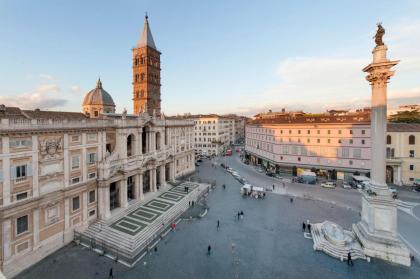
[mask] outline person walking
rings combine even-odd
[[[219,230],[220,226],[220,222],[221,221],[217,220],[217,230]]]
[[[224,190],[226,189],[226,185],[224,184],[222,185]]]
[[[241,214],[238,210],[237,217],[239,221]]]
[[[306,229],[306,225],[304,221],[302,224],[302,230],[304,233]]]
[[[290,203],[293,203],[293,197],[290,198]]]
[[[309,233],[311,233],[311,225],[309,222],[307,226]]]
[[[273,184],[272,189],[274,192],[275,186],[275,185]]]
[[[113,275],[113,269],[111,266],[109,273],[109,277],[107,278],[112,279],[114,278]]]
[[[211,247],[212,246],[208,245],[208,249],[207,254],[210,255],[211,253]]]
[[[349,250],[347,257],[347,264],[353,266],[353,262],[351,257],[351,253]]]

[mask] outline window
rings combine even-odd
[[[89,153],[88,155],[87,162],[88,160],[88,164],[94,164],[96,161],[96,153]]]
[[[415,158],[415,151],[414,150],[410,150],[409,153],[409,157],[413,158],[414,156]]]
[[[26,178],[27,172],[27,165],[19,165],[21,166],[16,166],[16,170],[15,174],[17,180],[18,179]]]
[[[364,135],[365,134],[365,130],[363,130],[360,132]]]
[[[349,142],[351,144],[353,144],[353,139],[350,139]]]
[[[71,184],[76,184],[80,182],[80,177],[76,177],[71,179]]]
[[[361,144],[365,144],[365,140],[361,140]]]
[[[320,134],[320,130],[317,130],[317,134]]]
[[[320,139],[317,139],[317,143],[320,143]]]
[[[391,136],[389,135],[387,135],[386,142],[387,144],[391,144],[392,142]]]
[[[340,138],[338,141],[338,142],[340,145],[342,141],[341,140]]]
[[[329,130],[326,132],[329,134],[331,134],[331,131]]]
[[[343,132],[340,130],[338,130],[338,134],[341,134]]]
[[[72,200],[72,211],[75,211],[79,209],[80,207],[80,198],[78,195],[76,198],[75,196]]]
[[[27,198],[28,194],[27,192],[23,192],[25,193],[20,193],[16,195],[16,200],[22,200]]]
[[[310,134],[310,130],[307,130],[307,134]]]
[[[298,134],[301,134],[301,130],[298,130]]]
[[[94,116],[97,117],[99,116],[99,112],[98,111],[94,111]]]
[[[28,215],[27,215],[17,218],[16,225],[16,229],[17,235],[24,233],[28,231]]]
[[[361,157],[361,149],[357,148],[355,149],[353,149],[353,158],[360,159]]]
[[[342,157],[347,158],[349,157],[349,149],[347,148],[343,148],[342,151]]]
[[[71,166],[72,170],[77,169],[80,167],[80,155],[75,155],[71,157]]]
[[[349,130],[349,133],[352,134],[353,134],[353,130]]]
[[[92,203],[96,201],[96,195],[95,190],[93,190],[89,192],[89,203]]]
[[[326,140],[328,141],[326,142],[331,143],[331,140],[329,139]]]
[[[89,217],[91,217],[91,216],[95,215],[95,210],[91,210],[90,212],[89,210]]]
[[[414,135],[410,135],[409,138],[409,145],[415,145],[415,136]]]
[[[299,157],[297,158],[299,162],[301,161],[301,157]]]
[[[414,170],[414,165],[409,165],[409,170],[412,171]]]
[[[293,131],[289,130],[289,134],[293,133],[291,132]]]
[[[310,143],[310,138],[308,138],[307,141],[307,143]]]
[[[349,165],[353,165],[353,161],[351,160],[349,160]]]
[[[92,179],[96,178],[96,172],[93,172],[88,174],[88,179]]]

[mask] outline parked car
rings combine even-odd
[[[200,166],[200,163],[196,162],[195,165],[196,166],[198,166],[196,167]]]
[[[196,160],[198,161],[196,162],[202,162],[202,159],[200,158]]]
[[[389,187],[389,191],[391,192],[393,198],[396,199],[398,198],[398,194],[396,189],[394,188]]]
[[[274,177],[275,175],[273,172],[269,171],[268,172],[267,170],[266,175],[270,177]]]
[[[334,188],[336,187],[335,183],[330,181],[331,182],[327,182],[321,183],[321,186],[325,188]]]
[[[420,186],[415,186],[413,190],[417,192],[420,192]]]
[[[352,186],[347,182],[343,182],[342,187],[345,189],[352,189]]]

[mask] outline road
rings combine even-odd
[[[297,183],[290,183],[286,182],[284,189],[282,180],[267,176],[263,173],[258,172],[253,166],[242,163],[238,154],[234,154],[233,156],[217,158],[214,161],[226,164],[235,170],[252,185],[268,188],[272,188],[273,183],[275,187],[274,193],[278,194],[298,197],[327,202],[334,206],[339,206],[359,212],[361,211],[361,195],[358,190],[341,188],[329,189],[320,187],[320,185],[313,185]],[[405,202],[416,203],[419,205],[405,210],[405,211],[398,209],[398,231],[402,239],[409,247],[417,259],[420,259],[420,237],[417,236],[420,229],[420,193],[415,192],[404,189],[398,189],[399,199]]]

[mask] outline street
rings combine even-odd
[[[361,212],[361,194],[355,189],[346,189],[339,187],[332,189],[323,188],[319,185],[315,185],[285,182],[285,186],[283,189],[283,183],[280,179],[271,177],[257,171],[255,167],[243,163],[236,152],[231,156],[222,157],[214,159],[216,162],[225,164],[237,171],[250,184],[271,189],[273,184],[275,185],[274,193],[308,199],[321,201],[329,203],[333,206],[338,206],[353,210],[357,212]],[[403,188],[398,190],[399,200],[417,204],[410,209],[405,211],[398,209],[398,230],[402,239],[409,247],[417,259],[420,259],[420,239],[417,234],[420,230],[420,193],[407,190]]]

